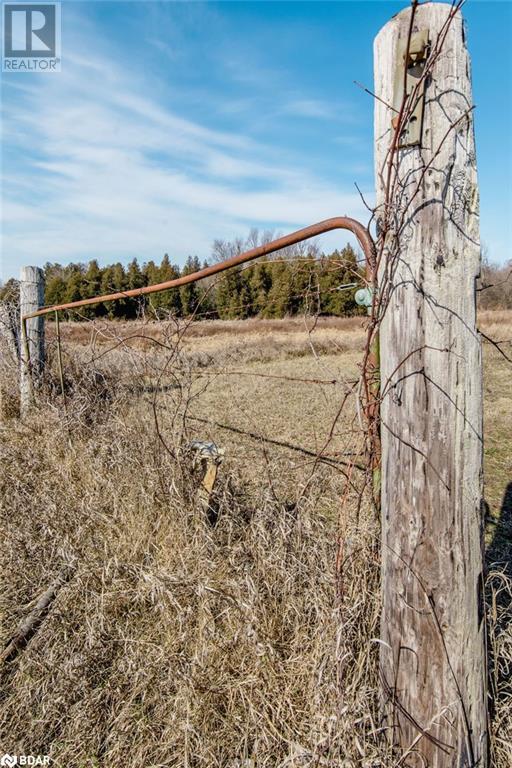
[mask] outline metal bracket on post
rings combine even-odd
[[[406,106],[409,116],[403,127],[399,138],[398,147],[403,148],[421,145],[425,92],[425,81],[423,74],[429,51],[429,33],[426,29],[411,35],[407,51],[407,39],[399,41],[395,68],[393,105],[397,113],[399,113],[404,95],[404,77],[406,78],[405,87],[405,96],[413,101]],[[392,121],[393,128],[397,128],[398,116],[395,116]]]

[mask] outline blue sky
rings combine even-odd
[[[243,236],[254,226],[283,233],[334,215],[348,214],[366,221],[367,215],[353,182],[373,201],[373,100],[352,83],[355,79],[372,87],[372,44],[377,31],[407,2],[67,2],[62,3],[62,72],[53,74],[3,74],[3,279],[18,274],[21,264],[98,260],[102,262],[160,259],[165,251],[179,264],[191,253],[207,259],[213,239]],[[464,9],[473,68],[477,153],[481,198],[481,235],[490,259],[500,263],[512,259],[512,60],[510,56],[512,3],[470,0]],[[327,249],[346,242],[347,236],[332,232],[318,242]]]

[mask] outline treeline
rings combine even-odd
[[[354,250],[348,245],[340,251],[322,255],[314,244],[291,247],[273,256],[267,257],[198,282],[143,297],[131,298],[81,308],[68,314],[69,319],[77,320],[98,317],[126,320],[143,316],[162,317],[168,315],[211,319],[280,318],[304,313],[343,316],[363,313],[354,300],[355,288],[340,290],[340,286],[363,281],[363,268]],[[64,266],[50,262],[45,265],[45,305],[63,304],[110,293],[126,291],[167,281],[195,272],[209,263],[202,263],[195,257],[189,257],[183,267],[173,264],[166,253],[159,265],[152,260],[140,266],[136,258],[126,266],[120,263],[101,268],[95,259],[86,264],[74,263]],[[482,309],[512,309],[512,262],[503,266],[493,265],[484,258],[478,286],[478,306]],[[253,233],[248,239],[231,242],[215,241],[210,262],[221,261],[265,241]],[[18,300],[18,281],[10,279],[0,290],[0,300]]]
[[[478,288],[478,306],[482,309],[512,309],[512,261],[507,264],[502,266],[494,265],[485,260],[483,261]]]
[[[169,313],[180,318],[194,315],[198,318],[244,319],[249,317],[278,318],[305,313],[316,313],[328,315],[347,315],[361,313],[354,300],[355,288],[338,290],[345,283],[361,283],[362,273],[355,251],[348,244],[343,250],[324,255],[313,245],[306,247],[293,247],[286,251],[225,272],[198,282],[154,294],[88,306],[68,313],[70,319],[101,317],[126,320],[142,316],[161,317]],[[167,281],[195,272],[205,266],[195,257],[189,257],[183,267],[173,264],[166,253],[159,265],[152,260],[140,266],[136,258],[126,266],[120,263],[101,268],[95,259],[86,264],[63,265],[50,263],[45,264],[45,305],[62,304],[111,293],[129,290]],[[215,241],[211,263],[222,260],[252,246],[254,239],[232,243]],[[9,281],[1,291],[5,295],[15,287],[14,281]]]

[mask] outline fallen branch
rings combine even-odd
[[[0,663],[4,663],[13,659],[21,649],[25,647],[39,627],[51,604],[56,597],[59,590],[70,578],[74,571],[73,565],[68,565],[42,594],[38,599],[33,609],[20,624],[15,634],[8,642],[0,656]]]

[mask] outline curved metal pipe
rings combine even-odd
[[[131,297],[136,297],[159,292],[191,283],[219,273],[262,256],[270,254],[286,247],[335,229],[344,229],[352,232],[355,236],[365,255],[367,266],[367,278],[372,281],[375,267],[375,246],[372,238],[367,228],[356,220],[348,217],[333,217],[294,232],[263,245],[259,246],[219,263],[204,268],[196,272],[165,282],[144,287],[90,298],[58,305],[44,307],[35,312],[23,316],[22,321],[62,310],[72,309],[95,304]]]

